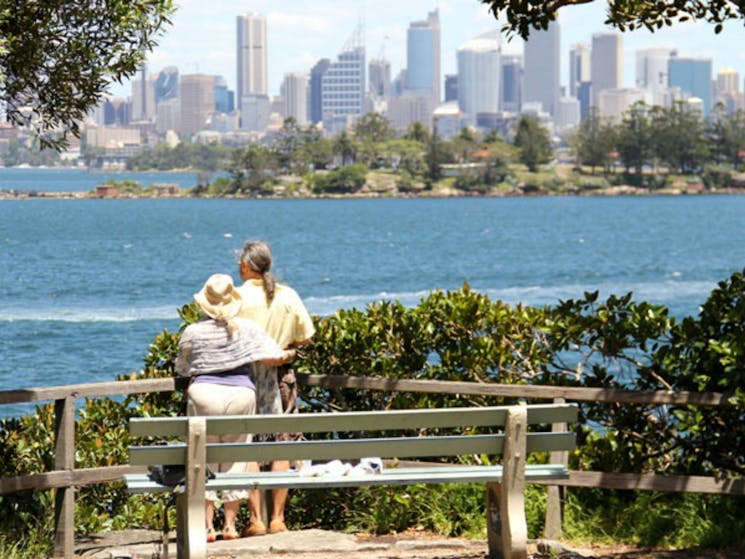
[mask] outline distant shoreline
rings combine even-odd
[[[180,194],[133,194],[125,192],[117,195],[100,196],[93,191],[76,191],[70,192],[19,190],[0,190],[0,200],[56,199],[75,200],[160,199],[231,199],[300,200],[323,199],[387,199],[442,198],[502,198],[525,197],[598,197],[629,196],[686,196],[709,195],[745,195],[745,188],[737,188],[731,187],[714,189],[692,188],[667,188],[654,190],[622,185],[604,188],[580,190],[566,190],[558,192],[544,191],[525,192],[519,189],[484,193],[456,191],[454,189],[422,193],[362,192],[351,194],[324,194],[262,195],[258,196],[242,195],[214,196],[208,195],[194,196],[186,189]]]

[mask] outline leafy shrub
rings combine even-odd
[[[312,175],[312,187],[314,192],[319,193],[353,193],[359,191],[365,184],[368,168],[363,164],[358,164],[347,165],[323,174],[317,173]]]
[[[701,174],[701,178],[705,186],[709,189],[723,188],[729,186],[732,182],[732,173],[731,169],[716,165],[709,164],[705,166]]]

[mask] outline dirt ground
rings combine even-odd
[[[279,534],[228,541],[219,540],[208,547],[209,559],[468,559],[488,559],[488,551],[486,541],[444,537],[426,532],[412,531],[394,535],[378,536],[345,534],[320,530],[302,530]],[[704,550],[649,550],[620,545],[595,545],[577,546],[545,540],[530,540],[528,548],[529,559],[745,559],[745,553]],[[158,532],[135,530],[120,532],[112,532],[83,539],[77,545],[76,556],[97,559],[125,558],[130,559],[150,559],[163,557],[160,546],[161,536]],[[169,546],[175,556],[175,533]]]
[[[363,542],[392,544],[388,549],[369,551],[359,549],[353,553],[353,559],[489,559],[486,541],[475,541],[457,538],[443,540],[442,536],[421,532],[413,531],[401,534],[385,536],[358,536],[358,540]],[[528,550],[529,559],[726,559],[745,559],[745,554],[741,553],[710,550],[658,550],[642,549],[624,545],[596,545],[580,547],[574,547],[564,543],[545,540],[534,540],[529,543]],[[336,553],[310,551],[291,554],[292,559],[336,559]],[[277,559],[277,552],[253,555],[251,559]],[[431,547],[426,543],[431,541]]]

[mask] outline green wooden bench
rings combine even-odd
[[[549,423],[575,423],[578,411],[575,404],[543,404],[496,407],[450,408],[282,415],[134,418],[130,421],[130,434],[135,437],[182,438],[184,443],[130,447],[130,464],[135,465],[183,464],[186,468],[185,490],[177,497],[177,558],[202,559],[206,557],[204,502],[205,487],[217,490],[238,488],[255,489],[341,487],[476,482],[485,483],[487,496],[487,533],[490,556],[513,559],[527,557],[527,531],[524,502],[525,482],[568,478],[567,468],[560,464],[525,464],[528,453],[570,450],[576,445],[573,431],[551,432]],[[381,457],[388,463],[407,458],[406,467],[386,466],[380,474],[306,476],[296,471],[235,474],[217,474],[214,479],[205,480],[206,463],[245,461],[267,462],[276,460],[305,461],[355,460],[366,457]],[[357,438],[240,444],[206,444],[206,434],[295,432],[343,434]],[[500,465],[472,466],[453,464],[432,466],[432,460],[447,457],[451,459],[468,455],[485,455],[502,458]],[[125,475],[128,490],[133,493],[157,492],[171,490],[150,480],[146,474]],[[469,434],[451,435],[433,434],[433,430],[450,428]],[[430,462],[419,466],[407,460],[428,458]],[[541,431],[529,432],[528,425],[541,425]],[[489,434],[476,434],[474,428],[479,428]]]

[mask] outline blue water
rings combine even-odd
[[[458,289],[466,280],[475,289],[506,302],[547,305],[597,289],[604,295],[633,291],[635,299],[667,305],[676,317],[694,315],[718,281],[745,267],[745,195],[678,197],[563,197],[488,199],[254,200],[145,199],[141,200],[73,200],[33,199],[0,201],[0,390],[114,380],[115,375],[141,369],[142,360],[155,333],[178,328],[177,308],[188,302],[210,273],[227,272],[237,279],[236,252],[246,239],[263,238],[273,245],[276,275],[296,288],[313,314],[326,314],[384,299],[396,299],[413,306],[432,289]],[[16,414],[23,406],[1,406],[0,416]]]

